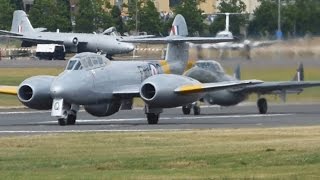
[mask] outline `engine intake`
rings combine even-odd
[[[52,103],[52,99],[50,93],[50,87],[55,77],[53,76],[34,76],[23,81],[20,85],[18,89],[18,98],[21,103],[30,108],[34,109],[43,110],[47,110],[51,109]]]

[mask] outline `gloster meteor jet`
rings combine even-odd
[[[148,38],[148,41],[164,42],[168,43],[167,52],[165,60],[148,62],[146,61],[111,61],[105,57],[94,53],[81,53],[76,55],[70,59],[64,72],[56,76],[37,76],[31,77],[23,81],[18,87],[12,86],[0,86],[0,93],[17,95],[21,103],[32,109],[47,110],[51,109],[51,115],[57,117],[59,125],[71,125],[76,123],[77,113],[81,105],[90,114],[98,117],[109,116],[117,112],[121,109],[131,109],[133,98],[138,97],[142,98],[145,103],[145,112],[148,124],[157,124],[159,120],[159,116],[163,109],[186,105],[195,101],[204,95],[204,92],[220,90],[232,87],[239,87],[261,83],[261,81],[257,80],[235,81],[212,83],[202,83],[192,78],[181,75],[187,66],[188,58],[188,46],[186,42],[217,42],[230,41],[233,39],[225,38],[186,37],[188,32],[185,20],[181,15],[177,15],[173,23],[173,30],[168,37],[162,38]]]
[[[128,53],[134,50],[134,45],[130,43],[120,42],[119,40],[126,37],[122,37],[111,35],[100,34],[86,33],[74,33],[52,32],[43,32],[46,28],[33,28],[25,12],[21,10],[14,11],[11,29],[11,31],[0,30],[0,33],[7,34],[11,38],[22,40],[22,47],[29,47],[33,45],[40,44],[63,44],[68,52],[95,52],[99,51],[104,53],[110,58],[116,54],[123,54]]]
[[[312,87],[316,86],[320,86],[320,81],[304,81],[304,71],[303,66],[304,65],[300,64],[294,77],[291,81],[271,81],[253,85],[234,88],[230,88],[217,91],[211,92],[206,93],[200,100],[205,102],[210,105],[231,106],[236,105],[246,100],[250,94],[257,94],[258,96],[257,105],[259,113],[263,114],[267,113],[268,108],[267,99],[262,95],[278,95],[284,101],[286,101],[286,96],[288,93],[293,94],[293,93],[298,94],[302,92],[304,88]],[[190,77],[199,81],[202,83],[210,83],[235,82],[240,79],[240,66],[237,66],[233,77],[225,73],[222,67],[219,62],[208,60],[204,60],[196,62],[195,66],[185,72],[184,75]],[[199,103],[194,103],[185,106],[184,105],[182,109],[184,114],[189,114],[192,108],[194,110],[194,114],[196,115],[200,114],[200,108]]]

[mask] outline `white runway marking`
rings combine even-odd
[[[250,114],[248,115],[222,115],[198,116],[190,116],[170,117],[160,117],[160,121],[163,120],[184,120],[203,119],[211,119],[230,118],[248,118],[265,117],[269,117],[286,116],[295,115],[293,114],[263,114],[265,115],[259,114]],[[146,118],[120,118],[116,119],[80,119],[76,121],[79,123],[83,123],[94,122],[98,123],[99,122],[116,122],[135,121],[146,121]],[[57,123],[57,121],[45,121],[41,122],[37,122],[40,124],[47,123]]]
[[[99,132],[159,132],[176,131],[190,131],[193,129],[153,129],[145,130],[141,129],[143,130],[61,130],[43,131],[44,130],[34,131],[21,130],[13,131],[0,131],[0,134],[17,133],[29,134],[38,133],[82,133]]]

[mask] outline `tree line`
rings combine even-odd
[[[160,16],[152,0],[130,0],[128,4],[124,4],[123,7],[128,9],[128,15],[123,17],[119,8],[110,4],[108,0],[79,0],[75,11],[70,11],[71,8],[68,0],[34,0],[34,3],[29,12],[29,18],[34,27],[45,27],[50,31],[60,30],[66,32],[72,31],[89,33],[102,31],[113,26],[122,34],[125,32],[143,31],[149,34],[162,35],[168,35],[174,16],[168,14]],[[253,14],[246,14],[246,4],[241,0],[221,0],[217,8],[219,12],[224,12],[243,13],[239,15],[230,16],[230,29],[234,35],[239,35],[243,33],[242,29],[247,30],[248,36],[274,35],[278,27],[278,0],[259,0],[261,5],[254,10]],[[320,34],[320,1],[316,0],[281,0],[281,30],[286,37],[295,36],[303,36],[306,34]],[[207,19],[209,16],[204,14],[198,5],[205,0],[182,0],[172,8],[173,14],[181,14],[185,17],[188,27],[190,35],[214,36],[217,32],[225,29],[225,16],[220,15],[216,15],[213,22]],[[23,9],[22,0],[0,0],[0,29],[10,30],[13,11],[17,9]]]

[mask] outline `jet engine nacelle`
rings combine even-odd
[[[64,41],[64,45],[67,46],[77,46],[79,43],[79,41],[77,37],[74,37],[68,40]]]
[[[158,75],[152,76],[146,79],[142,84],[140,90],[140,95],[144,102],[151,107],[162,108],[170,108],[185,105],[197,101],[201,97],[202,93],[183,94],[174,92],[175,89],[181,86],[187,85],[200,84],[199,81],[188,77],[171,74],[160,74]]]
[[[55,78],[54,76],[35,76],[25,80],[19,85],[18,90],[18,98],[21,103],[30,108],[34,109],[43,110],[47,110],[51,109],[52,103],[52,98],[50,92],[50,87],[52,83]]]
[[[110,102],[112,103],[100,104],[94,105],[90,105],[84,106],[84,109],[90,114],[94,116],[100,117],[109,116],[119,111],[121,103],[119,102]]]

